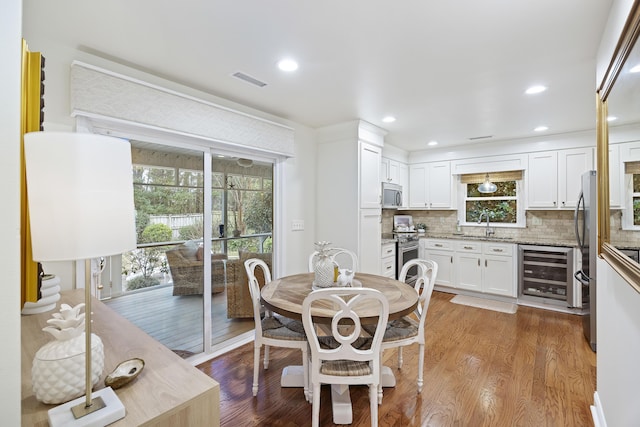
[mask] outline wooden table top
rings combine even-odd
[[[292,319],[301,320],[302,304],[306,296],[312,291],[313,273],[305,273],[283,277],[273,280],[262,288],[261,293],[263,304],[272,311]],[[397,319],[412,312],[416,308],[419,296],[413,287],[403,282],[377,275],[361,273],[355,273],[355,279],[361,282],[363,287],[376,289],[382,292],[389,299],[389,320]],[[362,323],[377,323],[378,307],[368,307],[364,306],[356,310],[361,316]],[[321,312],[313,312],[314,317],[326,317],[327,323],[331,321],[332,311]]]

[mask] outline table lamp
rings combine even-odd
[[[32,236],[33,257],[36,262],[85,260],[85,361],[86,395],[51,409],[48,414],[50,426],[104,426],[126,416],[124,407],[111,387],[101,389],[92,394],[91,367],[91,258],[120,254],[136,248],[135,217],[133,194],[130,142],[121,139],[85,133],[33,132],[25,135],[25,156],[27,183],[27,194]]]

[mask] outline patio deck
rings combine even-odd
[[[173,287],[169,285],[140,290],[102,301],[109,307],[124,317],[161,343],[170,349],[185,357],[193,353],[203,352],[202,295],[172,296]],[[227,300],[225,292],[211,295],[212,337],[212,345],[219,344],[254,328],[253,319],[228,319],[226,315]]]

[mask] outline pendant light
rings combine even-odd
[[[484,182],[478,186],[478,191],[481,193],[492,193],[496,191],[497,190],[497,186],[493,183],[491,182],[489,178],[489,174],[487,172],[486,177]]]

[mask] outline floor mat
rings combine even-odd
[[[502,312],[512,314],[516,313],[517,309],[517,305],[512,303],[504,302],[481,298],[474,297],[463,295],[457,295],[449,301],[453,303],[470,306]]]

